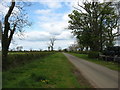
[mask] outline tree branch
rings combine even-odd
[[[8,32],[10,28],[10,23],[8,22],[9,18],[12,13],[13,10],[15,6],[15,0],[12,0],[11,5],[5,17],[5,18],[4,22],[5,26],[4,34],[6,38],[8,36]]]
[[[18,24],[14,24],[13,30],[10,30],[10,35],[8,41],[9,46],[12,39],[14,33],[16,29],[16,25]]]

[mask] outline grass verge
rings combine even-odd
[[[39,59],[32,62],[24,65],[21,67],[17,67],[13,69],[11,69],[7,71],[3,72],[3,88],[76,88],[89,87],[85,85],[80,85],[80,84],[76,78],[76,76],[70,71],[74,68],[73,67],[69,62],[65,56],[61,53],[56,53],[54,54],[49,56],[43,59]]]
[[[113,70],[120,71],[120,68],[118,63],[114,62],[109,62],[97,59],[92,59],[87,57],[89,56],[86,54],[82,54],[72,53],[68,53],[74,55],[75,56],[86,60],[94,63],[102,65],[108,68]]]

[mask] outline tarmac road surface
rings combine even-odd
[[[96,88],[118,88],[118,72],[113,70],[111,70],[103,66],[93,63],[90,62],[79,58],[75,56],[65,53],[63,53],[69,60],[82,74],[91,84],[92,85]]]

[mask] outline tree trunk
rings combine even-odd
[[[53,45],[51,48],[51,51],[53,51]]]
[[[87,52],[89,47],[87,46],[86,46],[86,50]]]
[[[2,33],[2,66],[3,70],[6,69],[7,69],[8,65],[7,67],[8,63],[7,59],[8,55],[8,52],[9,46],[11,42],[11,40],[15,31],[16,24],[14,25],[13,32],[10,28],[10,26],[9,19],[15,6],[15,0],[11,0],[11,6],[10,6],[8,11],[6,15],[5,16],[4,25],[4,29]],[[10,36],[8,36],[9,34],[8,35],[9,29],[11,31],[10,34]]]
[[[7,65],[8,63],[7,59],[8,55],[8,48],[9,48],[7,40],[4,40],[4,38],[2,38],[2,66],[3,70],[6,69],[7,69]]]

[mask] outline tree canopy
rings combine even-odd
[[[91,51],[102,51],[104,47],[109,46],[113,46],[114,44],[115,37],[119,35],[119,33],[114,30],[117,29],[118,25],[118,16],[115,10],[115,8],[112,3],[113,2],[106,2],[102,3],[98,2],[84,2],[82,7],[78,2],[78,6],[81,8],[76,8],[76,10],[72,10],[74,11],[72,13],[68,15],[70,19],[68,23],[70,23],[69,24],[68,28],[71,29],[73,34],[75,35],[79,42],[79,44],[85,47],[89,47]]]

